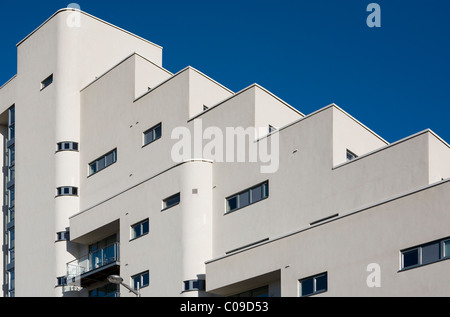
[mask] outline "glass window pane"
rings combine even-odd
[[[403,253],[403,268],[412,267],[410,266],[418,265],[419,263],[419,249],[413,249],[415,250],[408,251]]]
[[[115,161],[115,151],[110,153],[106,156],[106,166],[108,166],[114,163]]]
[[[144,144],[148,144],[152,142],[153,142],[154,138],[154,131],[153,129],[148,131],[144,134]]]
[[[97,163],[98,170],[101,170],[105,168],[105,157],[102,158],[98,160],[98,165]]]
[[[269,195],[269,186],[267,182],[262,185],[263,187],[263,198],[267,198]]]
[[[250,191],[246,191],[246,192],[239,194],[239,208],[244,207],[250,204]]]
[[[260,186],[253,188],[251,191],[251,202],[253,203],[258,201],[262,199],[263,198],[262,194],[263,190],[263,187],[261,186]]]
[[[435,243],[426,245],[422,247],[422,263],[420,264],[426,264],[438,261],[440,258],[440,244],[441,243],[437,242]]]
[[[237,205],[237,196],[235,196],[233,197],[228,199],[227,202],[227,211],[232,211],[238,208]]]
[[[325,274],[326,275],[322,275],[316,278],[316,292],[325,291],[327,290],[327,275]]]
[[[154,138],[155,140],[161,137],[162,133],[162,127],[163,126],[159,125],[155,128]]]
[[[133,288],[136,289],[138,288],[138,282],[140,286],[141,284],[141,277],[140,275],[133,278]]]
[[[176,204],[180,202],[180,195],[178,194],[176,195],[175,195],[166,199],[165,202],[164,207],[167,208]]]
[[[448,241],[444,241],[444,257],[450,257],[450,240],[446,240]]]
[[[301,296],[305,296],[310,295],[314,293],[314,279],[312,278],[310,279],[308,279],[301,282]]]
[[[145,234],[149,232],[149,222],[148,220],[146,221],[142,224],[142,234]]]
[[[93,162],[90,166],[90,175],[91,175],[97,172],[98,168],[97,170],[97,166],[96,161],[94,164]]]
[[[140,236],[141,234],[141,226],[139,225],[137,225],[133,227],[133,234],[132,238],[135,238]]]
[[[149,284],[149,273],[147,272],[143,274],[142,277],[142,286],[140,287],[148,286]]]

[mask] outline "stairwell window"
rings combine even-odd
[[[77,196],[78,194],[78,188],[76,187],[60,187],[58,188],[57,189],[57,196]]]
[[[263,183],[246,190],[234,195],[227,198],[226,201],[226,212],[228,213],[247,206],[262,200],[269,196],[269,186],[268,181]]]
[[[89,176],[93,175],[113,164],[117,161],[117,149],[114,149],[114,150],[99,158],[93,162],[89,164]]]
[[[41,82],[41,91],[53,83],[53,74],[52,74]]]
[[[74,142],[61,142],[57,144],[57,151],[78,151],[78,143]]]

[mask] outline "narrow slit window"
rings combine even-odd
[[[41,82],[41,90],[45,89],[47,87],[53,83],[53,74],[52,74]]]

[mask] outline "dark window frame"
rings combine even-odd
[[[269,180],[265,181],[240,192],[236,194],[230,196],[225,199],[225,214],[228,214],[249,206],[269,198],[270,194],[269,184]],[[255,190],[259,187],[261,187],[261,197],[255,201],[253,198],[253,190]],[[241,197],[248,192],[248,203],[243,206],[240,202]],[[236,208],[230,208],[230,201],[236,199]]]

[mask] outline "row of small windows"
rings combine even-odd
[[[432,263],[437,262],[444,259],[450,259],[450,238],[446,238],[444,239],[435,241],[411,248],[408,249],[401,252],[401,269],[407,269],[417,267],[428,264]]]
[[[226,212],[228,213],[247,206],[262,200],[269,196],[269,186],[268,181],[251,188],[234,195],[226,199]]]
[[[89,164],[89,176],[93,175],[113,164],[117,161],[117,149],[114,149],[114,150],[101,157],[97,159],[93,162]]]

